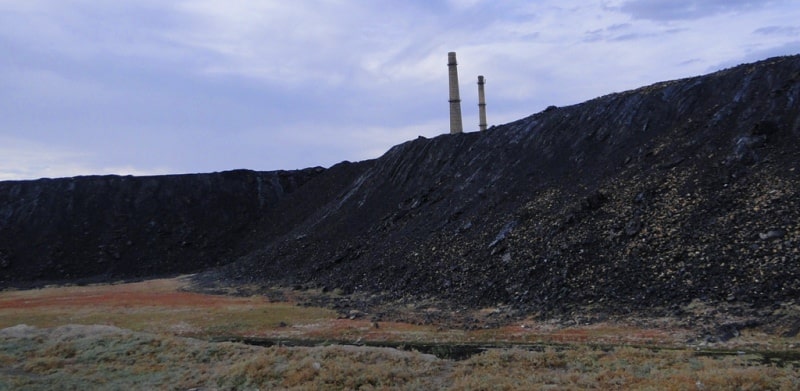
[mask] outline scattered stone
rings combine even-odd
[[[9,258],[4,252],[0,251],[0,269],[4,269],[9,267],[11,266],[11,262]]]
[[[505,225],[496,236],[494,240],[489,244],[488,248],[491,249],[496,246],[502,242],[506,239],[507,235],[509,235],[516,226],[518,224],[514,219]]]
[[[779,128],[777,124],[772,121],[767,120],[765,121],[761,121],[755,124],[750,132],[753,136],[767,136],[772,135],[778,132]]]
[[[670,169],[679,165],[684,161],[686,160],[686,156],[680,156],[676,157],[671,160],[657,166],[661,169]]]
[[[0,246],[14,261],[0,272],[0,283],[62,280],[69,274],[115,280],[206,270],[192,278],[199,286],[289,286],[312,283],[329,298],[323,303],[345,317],[376,313],[371,306],[342,300],[343,295],[385,293],[384,301],[404,300],[401,305],[433,299],[447,303],[441,308],[483,308],[507,302],[517,313],[549,318],[581,312],[583,306],[618,317],[630,314],[669,314],[673,306],[701,296],[722,309],[741,304],[745,314],[800,296],[797,242],[800,201],[796,139],[776,142],[781,130],[758,122],[764,118],[787,127],[796,122],[800,109],[786,100],[793,95],[768,96],[800,67],[800,55],[612,95],[501,125],[493,131],[411,140],[395,147],[379,158],[359,163],[341,163],[319,173],[274,174],[246,172],[141,178],[100,177],[0,183]],[[108,244],[121,258],[106,250],[104,263],[96,264],[98,244]],[[680,161],[679,169],[659,170],[656,164]],[[753,98],[731,104],[739,92]],[[742,167],[747,159],[763,163]],[[596,131],[609,137],[586,137]],[[760,80],[743,86],[742,80]],[[428,322],[419,315],[412,321]]]
[[[625,226],[625,234],[630,237],[634,236],[639,233],[642,228],[642,223],[640,217],[635,217],[628,221]]]
[[[760,157],[756,151],[756,149],[764,145],[766,141],[766,136],[762,135],[754,136],[746,135],[748,136],[742,136],[736,139],[733,153],[729,159],[729,161],[738,162],[747,165],[752,165],[756,163],[760,160]]]
[[[759,238],[762,240],[766,240],[782,238],[786,233],[786,231],[782,229],[772,229],[766,232],[760,233],[759,234]]]
[[[739,336],[740,334],[738,327],[734,324],[726,324],[719,327],[717,331],[716,339],[722,342],[726,342],[730,340]]]
[[[348,318],[352,320],[357,319],[363,318],[366,314],[363,312],[358,310],[352,309],[354,310],[350,310],[348,314]]]
[[[593,211],[598,209],[609,199],[604,193],[598,190],[592,194],[586,197],[581,201],[581,205],[582,209],[589,211]]]

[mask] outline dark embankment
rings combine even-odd
[[[208,174],[176,175],[145,177],[99,176],[0,182],[0,286],[22,286],[41,282],[98,281],[143,277],[196,271],[223,263],[243,253],[249,247],[244,239],[259,219],[272,220],[280,218],[274,209],[283,198],[323,171],[319,169],[286,172],[257,172],[242,170]],[[266,237],[280,233],[280,223],[262,233]]]
[[[653,313],[672,313],[693,300],[709,303],[736,302],[767,310],[800,296],[800,56],[769,59],[700,77],[661,83],[567,107],[555,108],[482,132],[415,140],[395,147],[368,166],[351,183],[282,238],[205,277],[239,283],[281,283],[383,293],[391,297],[438,297],[469,306],[507,304],[533,312],[564,312],[580,306],[621,313],[643,310]]]
[[[191,176],[139,178],[102,177],[1,183],[0,192],[0,257],[5,282],[103,275],[126,277],[210,268],[197,279],[206,284],[279,284],[378,293],[387,298],[432,297],[471,307],[505,303],[527,313],[567,313],[581,307],[625,315],[630,311],[678,315],[686,303],[734,303],[752,313],[771,313],[800,295],[800,55],[761,61],[694,78],[665,82],[567,107],[553,107],[532,116],[482,132],[417,139],[397,146],[378,159],[359,163],[343,163],[320,172],[266,173],[239,172]]]

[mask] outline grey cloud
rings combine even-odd
[[[124,0],[103,3],[84,0],[0,1],[0,86],[0,178],[56,174],[38,169],[41,156],[60,156],[52,165],[71,168],[57,175],[102,172],[105,167],[129,167],[151,171],[165,167],[171,172],[211,171],[234,168],[287,169],[371,157],[408,137],[446,132],[446,51],[459,51],[464,120],[477,128],[475,74],[488,76],[489,123],[509,122],[553,104],[561,106],[617,90],[702,71],[703,67],[735,57],[737,63],[800,50],[799,31],[792,29],[797,0],[734,1],[710,0],[617,0],[614,9],[587,2],[568,10],[558,1],[475,2],[474,7],[452,10],[443,1],[375,2],[251,2]],[[714,26],[696,30],[692,23],[657,24],[640,19],[670,20],[699,17],[724,12]],[[707,54],[702,47],[715,40],[725,41],[724,49]],[[10,149],[3,136],[29,140]],[[744,18],[742,11],[755,11],[768,22]],[[671,63],[703,55],[684,69]],[[34,151],[36,159],[25,159],[9,151]],[[767,45],[794,43],[755,54]],[[687,54],[673,52],[684,42]],[[61,157],[62,150],[81,155]]]
[[[689,65],[691,64],[698,63],[702,61],[700,58],[691,58],[693,59],[686,60],[679,63],[678,64],[678,65],[683,66]]]
[[[755,30],[754,33],[758,34],[769,35],[774,35],[795,36],[800,35],[800,27],[778,26],[770,26],[761,28]]]
[[[632,25],[629,23],[625,23],[621,24],[617,24],[610,26],[605,29],[607,31],[615,31],[624,30],[630,28]]]
[[[685,29],[670,29],[654,32],[642,32],[632,29],[632,24],[617,24],[601,29],[593,30],[585,32],[583,41],[588,43],[601,41],[614,42],[632,41],[677,33],[682,31]]]
[[[705,72],[711,72],[732,67],[740,64],[758,61],[768,58],[773,57],[796,54],[800,54],[800,40],[796,41],[790,42],[781,45],[748,52],[739,58],[734,59],[722,62],[714,66],[708,68]]]
[[[520,35],[520,40],[526,41],[529,40],[534,40],[539,38],[541,34],[540,32],[533,32],[535,33],[525,34],[521,36]]]
[[[617,33],[621,33],[626,30],[630,30],[631,24],[625,23],[623,24],[615,24],[602,29],[591,30],[584,33],[585,36],[583,40],[585,42],[594,42],[610,40],[618,40],[619,37],[613,37],[612,34]],[[628,34],[624,34],[621,36],[635,35],[629,33]]]
[[[603,34],[603,30],[592,30],[594,31],[590,31],[586,32],[583,41],[588,43],[601,41],[605,38]]]
[[[626,2],[619,8],[622,12],[630,15],[636,19],[645,19],[657,21],[669,21],[678,20],[697,19],[720,13],[740,10],[744,10],[762,7],[771,3],[781,3],[785,1],[725,0],[631,0]]]
[[[611,41],[615,41],[619,42],[624,41],[629,41],[636,40],[656,36],[659,34],[645,33],[628,33],[630,34],[625,34],[614,37],[608,40]]]

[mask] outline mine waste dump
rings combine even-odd
[[[651,316],[681,316],[689,303],[735,306],[742,315],[770,324],[779,307],[800,297],[800,56],[786,56],[737,66],[707,75],[659,83],[565,107],[551,107],[530,116],[486,130],[415,139],[393,147],[377,159],[289,171],[258,172],[243,170],[204,174],[142,177],[99,176],[0,182],[0,287],[26,288],[55,283],[92,283],[194,273],[197,286],[210,290],[241,286],[281,286],[370,295],[380,302],[434,298],[454,307],[507,306],[509,317],[533,313],[544,318],[588,311],[601,317],[636,313]],[[800,330],[800,321],[784,326],[790,335]]]

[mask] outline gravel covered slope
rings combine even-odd
[[[222,269],[206,274],[202,280],[340,288],[343,292],[374,292],[389,297],[434,297],[469,306],[507,304],[526,311],[564,314],[578,307],[623,314],[635,310],[654,314],[675,313],[690,302],[740,302],[745,310],[767,316],[800,295],[800,163],[800,55],[743,65],[705,76],[660,83],[562,108],[552,107],[530,117],[482,132],[414,140],[397,146],[370,164],[345,188],[284,236]]]
[[[196,280],[202,285],[283,285],[375,294],[386,300],[431,298],[467,307],[506,305],[523,313],[568,314],[579,309],[614,314],[680,315],[692,302],[708,306],[724,303],[763,320],[777,315],[800,296],[800,56],[788,56],[739,66],[708,75],[660,83],[562,108],[552,107],[523,119],[481,132],[416,139],[394,147],[378,159],[354,163],[345,162],[326,169],[263,173],[248,171],[161,177],[87,177],[0,183],[0,287],[44,281],[110,280],[205,270]]]

